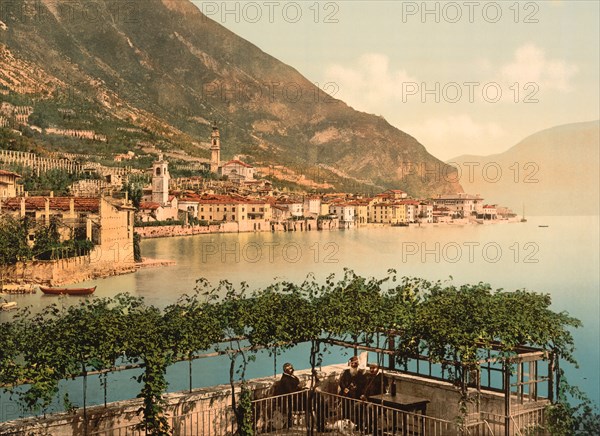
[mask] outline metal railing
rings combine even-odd
[[[519,436],[531,436],[535,435],[540,436],[548,434],[545,428],[545,408],[542,406],[526,410],[514,414],[509,417],[510,426],[509,430],[509,434]],[[506,431],[506,416],[487,412],[480,412],[481,421],[468,426],[469,434],[474,435],[481,436],[503,436]]]
[[[236,429],[235,418],[230,406],[225,406],[207,407],[202,410],[181,415],[173,416],[169,417],[169,423],[171,430],[171,435],[176,436],[203,436],[212,435],[219,436],[232,435]],[[147,434],[145,429],[139,427],[139,424],[130,424],[130,425],[95,431],[86,433],[89,436],[144,436]]]
[[[313,392],[309,390],[252,401],[254,429],[256,434],[268,434],[287,435],[304,434],[311,428],[313,434],[325,433],[332,435],[371,435],[375,436],[400,435],[426,435],[430,436],[459,435],[459,429],[456,423],[431,417],[418,413],[400,410],[371,402],[348,398],[329,393],[317,391]]]

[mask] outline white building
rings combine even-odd
[[[340,222],[340,226],[346,228],[353,227],[355,222],[355,207],[346,203],[337,203],[330,206],[330,213],[335,214],[339,218]]]
[[[306,216],[316,217],[321,214],[321,198],[317,196],[312,197],[307,197],[304,201],[304,212]]]
[[[245,182],[254,180],[255,169],[253,166],[243,162],[239,160],[231,160],[224,164],[221,169],[221,173],[223,176],[227,176],[228,180],[237,183]]]
[[[162,206],[167,205],[169,197],[169,183],[170,177],[168,169],[168,162],[164,160],[162,154],[160,154],[158,160],[153,163],[152,193],[151,201],[159,204]]]
[[[434,206],[443,206],[449,209],[455,217],[465,218],[473,215],[477,215],[483,213],[483,199],[478,195],[473,195],[465,193],[456,193],[458,194],[440,195],[434,201]]]

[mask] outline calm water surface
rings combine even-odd
[[[399,275],[415,276],[457,284],[484,282],[506,290],[525,289],[552,294],[554,310],[566,311],[583,321],[584,327],[574,331],[580,369],[567,368],[569,381],[583,388],[596,403],[600,405],[600,375],[599,217],[530,217],[528,223],[509,223],[489,225],[442,226],[381,228],[325,232],[257,233],[194,236],[142,241],[142,252],[145,257],[176,260],[175,266],[146,269],[127,275],[86,282],[98,285],[96,296],[113,296],[120,292],[127,292],[144,297],[147,303],[163,307],[174,302],[184,293],[192,293],[197,278],[204,277],[215,285],[224,278],[236,284],[245,281],[254,289],[269,285],[275,279],[301,281],[311,272],[321,281],[331,273],[341,274],[346,266],[361,275],[383,277],[390,268],[396,269]],[[194,364],[194,386],[201,386],[227,382],[227,358],[219,359],[202,359]],[[109,401],[135,395],[140,388],[130,380],[130,372],[112,375],[108,392]],[[169,369],[170,391],[187,389],[187,364],[179,364]],[[265,356],[251,365],[248,377],[273,375],[274,359]],[[278,368],[286,360],[292,360],[297,368],[309,367],[307,350],[300,348],[277,358]],[[38,294],[12,297],[21,305],[40,307],[59,300]],[[80,397],[80,381],[64,383],[75,403]],[[102,402],[102,388],[93,382],[88,393],[92,402]],[[326,362],[339,362],[345,359],[338,351],[326,357]],[[9,414],[3,409],[4,419],[17,412],[9,407]],[[72,296],[65,301],[76,301]]]

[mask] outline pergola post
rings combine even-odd
[[[390,370],[394,370],[395,368],[395,357],[394,353],[395,347],[395,342],[394,335],[392,334],[388,334],[388,348],[391,353],[388,356],[388,369]]]
[[[511,436],[511,421],[510,417],[511,411],[511,387],[510,380],[511,378],[510,373],[511,365],[505,360],[503,364],[503,378],[505,402],[505,409],[504,413],[505,417],[505,427],[504,436]]]
[[[555,375],[554,370],[554,361],[555,357],[554,353],[550,353],[550,357],[548,363],[548,397],[551,403],[554,403],[554,379]]]

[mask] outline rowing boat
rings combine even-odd
[[[40,286],[40,290],[45,294],[54,295],[59,295],[63,294],[72,295],[87,295],[91,294],[96,290],[96,286],[88,288],[60,288],[48,287]]]

